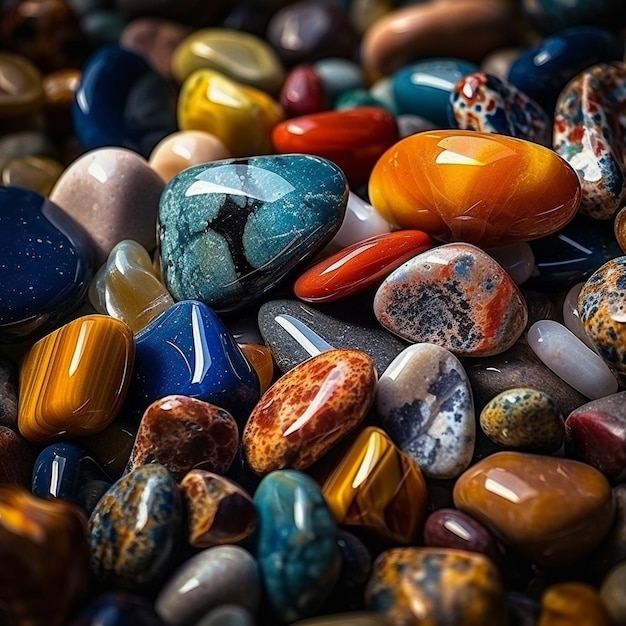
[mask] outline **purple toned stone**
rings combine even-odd
[[[423,533],[425,545],[431,547],[451,548],[481,553],[489,557],[496,562],[499,560],[499,552],[495,538],[485,526],[466,513],[452,508],[444,508],[434,512],[426,520]]]
[[[619,482],[626,478],[626,390],[584,404],[570,413],[565,421],[565,448],[567,455],[583,461],[596,468],[612,481]]]

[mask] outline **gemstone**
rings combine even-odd
[[[522,5],[524,13],[531,22],[534,27],[545,33],[551,33],[565,28],[582,24],[594,24],[612,26],[616,26],[623,23],[623,16],[616,11],[620,0],[579,0],[573,4],[564,4],[559,0],[523,0]]]
[[[85,534],[84,517],[78,508],[68,503],[56,500],[45,500],[35,497],[23,488],[9,485],[0,485],[0,602],[3,607],[3,616],[17,624],[63,626],[85,588],[89,575],[89,554]]]
[[[287,118],[291,118],[320,112],[328,109],[328,95],[320,75],[314,66],[309,64],[300,64],[292,69],[287,75],[280,91],[279,100]]]
[[[458,240],[486,247],[531,240],[554,233],[567,224],[575,215],[580,202],[580,184],[574,170],[552,150],[526,140],[475,131],[441,130],[421,132],[402,139],[384,154],[374,167],[369,183],[370,201],[386,220],[401,227],[422,230],[442,241]],[[495,178],[500,182],[497,186],[492,185]]]
[[[374,236],[355,243],[324,259],[308,269],[295,281],[293,289],[296,296],[308,302],[329,302],[347,297],[368,290],[375,286],[392,271],[414,256],[429,249],[434,245],[430,236],[421,231],[404,230]]]
[[[585,331],[602,359],[621,376],[626,373],[626,295],[626,256],[619,256],[602,265],[586,282],[579,295],[578,304],[579,315]],[[601,396],[587,396],[593,398]]]
[[[263,478],[254,494],[254,502],[258,510],[259,520],[256,548],[257,559],[269,607],[273,614],[282,622],[291,622],[311,615],[321,608],[338,579],[341,562],[337,539],[337,525],[317,483],[307,475],[295,470],[278,470]]]
[[[374,314],[383,327],[411,342],[435,343],[459,356],[486,356],[505,351],[518,339],[526,326],[527,310],[525,302],[518,288],[501,266],[479,248],[466,243],[454,243],[444,245],[415,256],[390,274],[379,287],[374,298]]]
[[[351,89],[364,88],[367,82],[364,70],[361,65],[352,60],[343,58],[326,56],[313,63],[313,67],[323,83],[323,87],[331,99],[336,99],[341,93]]]
[[[115,146],[127,148],[147,157],[157,142],[176,130],[176,94],[169,82],[149,66],[144,58],[134,52],[112,45],[101,48],[88,60],[82,70],[81,80],[72,111],[75,133],[85,151],[108,146]]]
[[[257,563],[249,552],[238,546],[227,545],[207,548],[188,559],[173,572],[157,595],[155,603],[156,612],[168,626],[184,626],[197,623],[200,618],[211,610],[221,605],[238,605],[254,613],[258,610],[261,592],[259,570]]]
[[[508,623],[508,616],[504,588],[498,571],[490,559],[481,554],[454,549],[406,547],[386,550],[375,561],[372,575],[365,590],[365,603],[368,608],[385,614],[392,624],[444,624],[452,619],[454,623],[470,626],[501,626]]]
[[[57,181],[50,194],[50,199],[57,204],[87,232],[95,251],[95,266],[98,267],[104,263],[114,246],[122,240],[129,239],[136,241],[150,251],[155,247],[155,224],[159,202],[164,183],[143,157],[127,149],[111,147],[90,151],[73,161]],[[85,212],[85,206],[89,206],[90,210]]]
[[[223,142],[230,154],[237,157],[268,154],[273,151],[270,137],[272,128],[283,119],[284,114],[278,102],[265,92],[256,88],[233,80],[220,72],[210,69],[198,69],[186,78],[179,92],[177,110],[178,130],[200,130],[212,133]],[[251,126],[256,132],[250,132]]]
[[[593,344],[584,329],[578,310],[578,301],[584,282],[580,282],[573,286],[567,293],[563,301],[562,316],[563,314],[563,324],[586,345],[595,350]]]
[[[155,464],[149,464],[135,469],[115,482],[97,504],[89,519],[88,530],[92,570],[99,580],[113,584],[118,589],[142,589],[161,581],[168,572],[180,543],[179,537],[182,513],[180,493],[175,480],[165,467]]]
[[[603,605],[610,617],[612,624],[618,624],[623,623],[626,618],[626,603],[624,597],[623,590],[626,583],[626,563],[622,562],[614,567],[608,574],[603,581],[599,591],[600,597]]]
[[[268,389],[274,378],[274,362],[270,349],[264,345],[255,343],[239,343],[239,347],[254,369],[259,379],[260,393],[264,393]]]
[[[206,548],[214,545],[239,543],[251,535],[256,527],[258,515],[251,497],[243,488],[233,481],[223,476],[201,469],[193,469],[185,475],[180,484],[180,488],[187,513],[188,539],[190,545],[197,548]]]
[[[31,478],[35,456],[35,453],[29,444],[14,430],[6,426],[0,426],[0,484],[9,484],[22,487],[29,490],[31,486]]]
[[[576,624],[580,626],[611,626],[614,622],[610,619],[602,599],[597,590],[589,584],[578,582],[563,582],[550,585],[543,593],[541,599],[541,612],[538,626],[560,626],[567,623]]]
[[[53,328],[60,320],[76,307],[86,292],[91,275],[91,251],[89,243],[81,229],[54,203],[35,192],[17,187],[0,188],[0,265],[3,274],[0,304],[0,342],[24,339]]]
[[[453,495],[455,506],[483,523],[502,541],[538,565],[550,567],[571,565],[592,552],[606,536],[614,517],[614,502],[610,484],[602,474],[588,465],[569,459],[518,452],[499,452],[481,460],[464,472],[455,484]]]
[[[275,470],[286,468],[301,470],[308,468],[362,422],[373,402],[376,388],[376,372],[372,359],[360,350],[336,349],[324,352],[300,364],[281,377],[263,395],[252,411],[243,431],[242,444],[249,466],[257,475],[263,475]]]
[[[366,353],[373,359],[377,372],[383,372],[397,355],[406,347],[406,343],[380,328],[376,328],[331,316],[295,300],[272,300],[261,305],[258,313],[259,327],[265,342],[271,350],[278,367],[281,371],[286,372],[305,360],[320,353],[333,348],[356,349]]]
[[[495,133],[532,141],[547,147],[552,147],[552,119],[538,104],[511,84],[493,75],[477,71],[462,77],[455,85],[448,104],[449,118],[458,129]]]
[[[150,602],[136,595],[121,591],[111,591],[101,595],[92,602],[71,622],[69,626],[96,626],[106,624],[120,626],[124,624],[133,624],[133,626],[165,626],[161,619],[157,616]]]
[[[157,463],[167,468],[178,482],[189,472],[195,468],[225,474],[234,460],[239,441],[239,430],[234,418],[226,411],[216,406],[198,399],[182,395],[168,395],[151,403],[144,412],[127,466],[127,472],[149,463]]]
[[[100,432],[112,422],[120,411],[130,383],[135,353],[135,345],[132,332],[126,324],[107,316],[87,315],[78,318],[47,335],[35,343],[26,354],[20,365],[20,398],[18,424],[21,433],[29,441],[40,444],[63,438],[75,438]]]
[[[51,190],[63,171],[63,167],[60,162],[49,157],[41,156],[26,156],[8,160],[4,165],[1,174],[1,181],[4,186],[9,187],[20,187],[32,190],[44,196],[48,196]]]
[[[108,474],[115,479],[119,478],[125,470],[137,434],[137,426],[118,418],[102,431],[94,435],[80,439],[80,443],[89,449]]]
[[[425,476],[440,479],[453,478],[461,474],[469,465],[474,451],[475,435],[475,419],[471,388],[463,367],[456,357],[443,347],[428,343],[418,343],[408,347],[399,354],[379,378],[376,399],[376,408],[382,427],[401,450],[416,460]]]
[[[536,269],[534,255],[532,249],[528,243],[523,242],[484,249],[509,275],[514,282],[518,285],[525,283],[533,274]]]
[[[416,541],[426,515],[427,487],[419,466],[414,459],[397,448],[385,432],[378,427],[368,426],[360,432],[323,484],[323,494],[338,523],[344,526],[362,529],[376,536],[398,543],[409,544]]]
[[[0,119],[10,118],[35,112],[42,108],[44,97],[41,73],[30,60],[20,55],[2,51],[0,55],[0,68],[3,78],[3,87],[0,96]]]
[[[130,415],[140,417],[151,403],[171,394],[187,396],[213,404],[229,412],[242,426],[259,397],[259,383],[257,375],[220,319],[211,309],[201,302],[190,300],[176,303],[136,335],[136,358],[127,400],[124,411]]]
[[[355,189],[366,183],[375,164],[381,155],[399,140],[396,119],[381,107],[363,106],[357,108],[319,112],[292,118],[277,124],[272,131],[272,143],[277,153],[300,153],[311,154],[326,158],[338,165],[345,174],[351,188]]]
[[[348,192],[345,177],[336,165],[320,157],[304,155],[268,155],[247,158],[219,161],[186,169],[171,180],[162,194],[158,227],[161,263],[165,285],[176,300],[199,299],[218,311],[236,309],[249,304],[282,282],[293,268],[323,247],[337,231],[345,214]]]
[[[610,480],[617,483],[621,482],[626,475],[626,411],[624,407],[626,392],[622,391],[602,397],[582,405],[568,415],[565,422],[565,448],[567,455],[585,462],[600,471]]]
[[[557,102],[554,121],[553,149],[575,169],[580,179],[582,196],[579,212],[596,219],[610,219],[621,209],[626,201],[626,167],[622,152],[626,125],[621,121],[620,112],[626,104],[626,63],[601,64],[591,67],[577,75],[562,90]]]
[[[277,93],[284,79],[284,70],[281,62],[273,48],[270,44],[254,34],[227,28],[202,28],[195,31],[182,40],[173,52],[171,66],[174,77],[180,84],[197,69],[211,69],[221,73],[236,81],[270,93]]]

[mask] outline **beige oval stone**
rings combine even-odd
[[[486,457],[471,467],[459,477],[453,491],[454,504],[458,509],[468,513],[484,524],[503,541],[537,564],[544,566],[563,566],[574,563],[592,551],[604,538],[611,526],[615,511],[611,485],[601,473],[590,466],[570,459],[516,452],[501,452]]]
[[[227,158],[232,156],[222,141],[216,136],[208,132],[197,130],[182,130],[169,135],[160,141],[153,149],[148,160],[151,167],[167,182],[182,170],[194,165]]]
[[[7,161],[2,170],[1,177],[1,181],[4,186],[17,186],[33,190],[47,197],[55,183],[63,172],[63,165],[58,161],[49,157],[28,155]]]

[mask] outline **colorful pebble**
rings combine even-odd
[[[551,585],[543,594],[541,600],[541,612],[537,626],[611,626],[612,622],[599,594],[591,585],[579,582],[564,582]]]
[[[519,289],[504,270],[491,257],[475,246],[463,243],[455,243],[441,246],[416,256],[390,274],[379,287],[374,298],[374,312],[379,322],[390,331],[412,342],[434,343],[449,350],[458,356],[486,356],[505,351],[517,340],[523,331],[527,320],[527,308]]]
[[[574,218],[580,203],[580,184],[574,171],[563,159],[547,148],[525,140],[477,131],[443,130],[423,132],[404,138],[383,154],[373,169],[369,184],[370,201],[386,220],[401,227],[423,230],[435,238],[445,241],[459,240],[481,246],[494,246],[535,239],[556,232]],[[493,179],[500,181],[494,188]]]
[[[243,431],[242,442],[247,461],[253,471],[259,475],[265,475],[272,471],[285,468],[301,470],[308,468],[361,423],[373,403],[376,386],[376,371],[369,355],[357,350],[337,349],[324,352],[302,363],[281,377],[260,399],[252,411]]]
[[[292,118],[321,112],[329,108],[329,98],[320,75],[314,66],[309,64],[302,64],[293,68],[286,77],[279,95],[279,101],[287,118]]]

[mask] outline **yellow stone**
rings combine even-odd
[[[212,69],[220,72],[239,82],[274,94],[278,92],[284,80],[285,73],[281,61],[274,50],[267,42],[253,34],[226,28],[205,28],[196,31],[183,40],[174,51],[171,62],[172,72],[176,80],[181,83],[197,69]]]
[[[265,392],[271,384],[274,376],[274,362],[271,350],[264,345],[253,343],[242,343],[238,345],[256,372],[259,378],[261,395]]]
[[[106,428],[118,414],[127,391],[135,355],[135,345],[132,330],[123,322],[104,315],[87,315],[74,320],[37,341],[26,354],[20,366],[19,378],[20,388],[18,412],[18,427],[22,435],[31,443],[44,444],[60,438],[69,439],[94,434]]]
[[[339,525],[357,526],[398,543],[408,544],[416,540],[426,514],[427,487],[419,466],[413,459],[399,450],[383,430],[376,427],[365,427],[324,483],[323,494]]]
[[[284,113],[278,102],[265,92],[232,80],[222,73],[208,69],[200,69],[192,73],[182,84],[178,101],[178,124],[180,130],[202,130],[212,133],[220,139],[233,156],[238,157],[274,153],[270,134],[275,125],[284,119]]]

